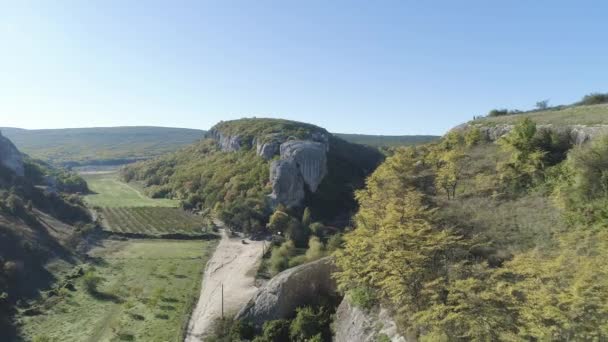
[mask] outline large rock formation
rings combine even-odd
[[[304,182],[296,164],[290,161],[284,160],[276,160],[271,163],[270,170],[270,180],[273,192],[270,196],[274,202],[283,204],[288,207],[293,207],[299,205],[305,197]]]
[[[309,191],[314,193],[327,173],[327,153],[329,149],[329,133],[318,131],[310,132],[305,139],[295,139],[280,133],[269,133],[261,136],[247,137],[237,134],[227,134],[217,129],[213,129],[208,132],[208,136],[215,140],[222,151],[231,152],[237,151],[243,148],[255,148],[256,154],[268,161],[278,155],[281,159],[271,162],[270,167],[270,180],[273,191],[270,196],[273,205],[282,204],[288,207],[300,206],[305,198],[305,185]]]
[[[24,176],[24,169],[22,155],[11,141],[0,133],[0,165],[5,167],[12,171],[19,176]]]
[[[335,342],[373,342],[378,341],[379,336],[384,335],[394,342],[407,342],[406,338],[398,333],[396,324],[392,319],[388,311],[381,308],[377,308],[369,311],[365,311],[351,304],[347,298],[344,298],[337,310],[333,326],[335,334],[334,339]]]
[[[287,318],[294,316],[296,308],[317,303],[322,296],[336,296],[336,284],[330,275],[336,270],[332,258],[324,258],[316,261],[283,271],[269,281],[266,285],[262,287],[246,306],[242,308],[235,318],[250,322],[259,329],[265,321]]]
[[[310,141],[292,140],[284,143],[280,145],[280,160],[274,161],[270,166],[270,179],[273,191],[270,197],[274,200],[275,204],[280,203],[288,207],[299,206],[305,198],[305,192],[304,185],[306,185],[309,191],[314,193],[317,189],[327,172],[327,158],[326,153],[328,146],[322,143]]]

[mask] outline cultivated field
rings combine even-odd
[[[496,117],[489,117],[476,120],[473,122],[489,125],[513,123],[525,116],[530,118],[534,121],[539,124],[570,125],[593,125],[608,124],[608,104],[598,104],[600,105],[577,106],[569,107],[559,110],[549,110],[530,113],[526,113],[514,115],[508,115]]]
[[[24,340],[29,341],[153,341],[181,341],[189,314],[198,295],[203,268],[215,247],[216,241],[137,240],[121,241],[106,241],[89,254],[96,258],[94,275],[102,278],[95,295],[85,289],[85,276],[74,279],[75,290],[61,290],[58,295],[47,298],[40,304],[42,314],[34,316],[21,316],[19,320]]]
[[[105,230],[117,233],[130,233],[145,234],[151,236],[160,236],[168,234],[195,235],[200,235],[205,232],[209,227],[208,223],[200,216],[194,215],[177,208],[155,207],[141,207],[123,208],[107,207],[100,210],[103,223]]]
[[[95,173],[82,173],[81,175],[87,182],[93,194],[85,195],[85,200],[89,206],[96,207],[142,207],[146,206],[151,207],[177,207],[179,203],[175,200],[167,199],[153,199],[148,197],[143,194],[134,186],[120,181],[116,172],[99,172]]]

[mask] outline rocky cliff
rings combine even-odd
[[[5,167],[12,171],[19,176],[24,176],[24,169],[22,155],[11,141],[0,133],[0,165]]]
[[[378,341],[380,336],[388,337],[392,342],[407,342],[406,338],[398,333],[396,324],[392,319],[388,311],[381,308],[376,308],[366,311],[357,307],[350,303],[348,299],[344,298],[337,310],[333,324],[335,333],[334,338],[334,342],[374,342]]]
[[[314,194],[328,172],[327,159],[327,154],[330,148],[330,133],[320,128],[312,126],[307,126],[307,130],[297,132],[297,136],[291,135],[289,130],[277,131],[267,130],[263,132],[252,132],[225,129],[220,125],[208,131],[208,137],[214,139],[222,151],[231,152],[238,151],[242,149],[254,149],[257,155],[268,161],[274,159],[269,166],[271,187],[273,191],[270,197],[273,206],[280,204],[290,207],[301,206],[308,191]]]
[[[336,284],[331,275],[335,270],[335,266],[331,258],[324,258],[316,261],[283,271],[271,279],[266,285],[261,288],[245,307],[241,309],[235,318],[239,320],[248,321],[258,328],[266,321],[293,317],[296,308],[317,303],[322,296],[336,296]]]
[[[569,132],[573,143],[578,144],[584,143],[600,135],[604,135],[608,134],[608,125],[572,125],[560,126],[549,124],[538,124],[537,129],[541,129],[552,130],[560,132]],[[452,130],[459,131],[477,127],[481,132],[483,137],[489,141],[495,141],[511,131],[515,125],[511,124],[507,124],[485,125],[472,123],[468,123],[456,127]]]

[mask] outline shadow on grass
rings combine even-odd
[[[169,297],[164,297],[161,299],[163,302],[170,303],[176,303],[180,302],[177,298]]]
[[[118,296],[113,294],[97,291],[87,291],[94,299],[102,301],[110,301],[117,304],[125,302],[124,301],[124,300]]]

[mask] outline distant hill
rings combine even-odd
[[[436,140],[440,138],[440,136],[428,135],[406,135],[400,136],[378,135],[352,134],[338,133],[333,133],[334,135],[343,139],[349,142],[354,143],[377,147],[384,146],[407,146],[421,144]]]
[[[148,159],[169,152],[173,152],[202,138],[205,132],[201,130],[193,129],[158,127],[127,127],[48,129],[30,130],[15,128],[0,128],[2,134],[12,140],[21,151],[33,157],[55,164],[71,166],[98,164],[119,164],[135,160]]]

